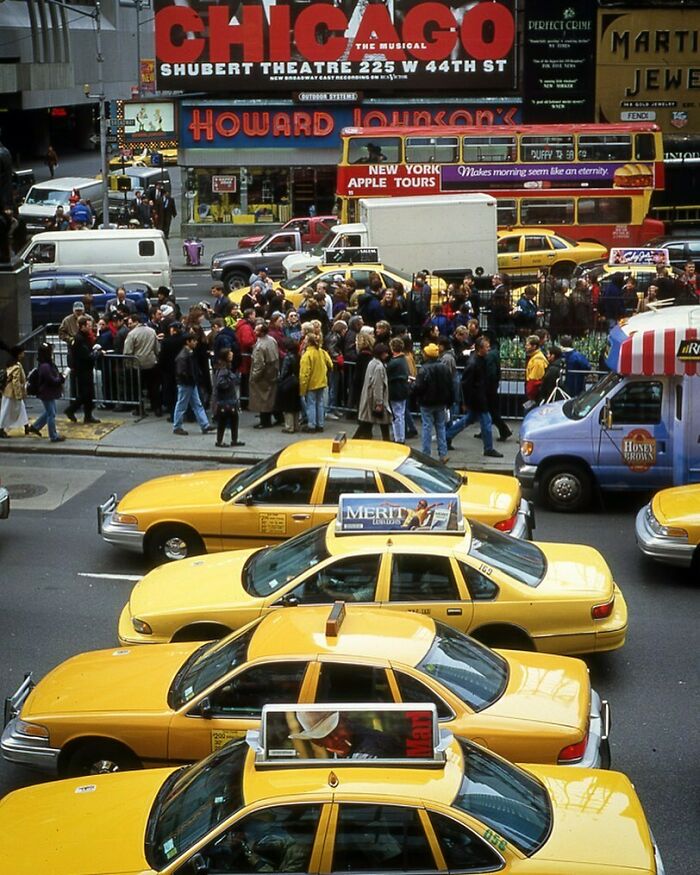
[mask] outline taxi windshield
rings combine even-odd
[[[538,586],[546,572],[546,559],[541,550],[532,542],[507,535],[483,524],[470,520],[471,538],[468,550],[468,555],[479,561],[504,572],[516,580],[533,588]]]
[[[460,788],[453,802],[455,807],[485,823],[510,842],[525,855],[530,856],[544,844],[550,833],[552,822],[551,808],[546,790],[535,778],[518,768],[463,740],[458,740],[464,756],[464,777]]]
[[[501,656],[458,631],[436,621],[436,634],[430,650],[417,666],[417,669],[436,679],[476,711],[482,710],[497,701],[506,689],[508,678],[507,663]]]
[[[461,476],[441,463],[437,462],[430,457],[415,450],[411,450],[408,456],[397,469],[397,473],[404,475],[423,491],[430,493],[456,493],[464,483]]]
[[[177,710],[225,674],[244,663],[247,657],[248,646],[255,631],[255,625],[233,637],[228,636],[222,640],[212,644],[207,643],[193,653],[181,668],[174,679],[169,694],[169,705],[173,710]]]
[[[278,458],[281,452],[281,450],[252,466],[239,472],[230,479],[223,488],[221,495],[222,500],[228,501],[235,497],[262,476],[273,470],[276,466]]]
[[[146,834],[146,856],[149,866],[156,871],[163,869],[176,857],[185,852],[218,824],[240,809],[243,804],[242,780],[246,755],[248,747],[244,739],[229,745],[195,765],[175,772],[165,781],[151,809]]]
[[[601,380],[590,387],[581,394],[565,402],[561,410],[568,419],[580,420],[586,417],[612,389],[622,379],[621,375],[611,371]]]
[[[328,524],[324,523],[274,547],[260,550],[250,557],[243,569],[243,584],[247,593],[253,596],[263,598],[272,594],[308,569],[330,556],[326,544],[326,535]]]

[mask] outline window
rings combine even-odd
[[[460,562],[459,564],[468,588],[471,598],[475,601],[479,600],[481,601],[492,600],[498,595],[499,589],[497,585],[488,577],[465,563]]]
[[[56,245],[52,243],[40,243],[33,247],[29,252],[26,258],[26,261],[32,263],[53,263],[55,260]]]
[[[243,582],[246,592],[256,597],[265,597],[273,593],[306,571],[329,557],[326,543],[327,523],[305,531],[291,539],[269,548],[262,549],[254,553],[245,564],[243,570]]]
[[[47,278],[45,279],[32,277],[30,280],[30,289],[31,295],[50,295],[52,292],[54,283],[53,278]]]
[[[524,250],[526,252],[534,252],[546,250],[550,250],[549,242],[547,237],[541,236],[527,235],[523,238],[525,243]]]
[[[140,240],[138,249],[139,253],[139,256],[146,257],[153,257],[155,254],[155,240]]]
[[[394,701],[385,670],[381,668],[351,664],[343,664],[331,662],[323,662],[320,668],[320,676],[316,696],[316,702],[324,703],[363,702],[390,703]],[[421,699],[411,701],[425,701]]]
[[[458,473],[448,468],[429,456],[415,450],[411,450],[408,457],[398,467],[397,472],[416,485],[420,490],[430,493],[451,493],[458,492],[465,482]]]
[[[658,382],[633,382],[622,388],[610,401],[613,423],[617,425],[626,424],[657,424],[661,421],[662,403],[662,384]]]
[[[262,247],[262,251],[273,252],[291,252],[296,251],[296,237],[292,234],[278,234],[274,236],[275,237]]]
[[[56,293],[62,295],[82,296],[87,291],[93,291],[80,277],[65,277],[57,279],[56,284]]]
[[[430,811],[429,816],[439,842],[448,869],[452,871],[467,872],[474,870],[480,871],[502,868],[502,860],[496,852],[482,838],[478,836],[467,827],[446,816]]]
[[[266,807],[243,818],[202,849],[205,867],[197,869],[193,860],[177,871],[177,875],[194,875],[199,872],[236,873],[273,872],[304,873],[308,870],[322,806],[297,804]]]
[[[375,493],[379,491],[374,473],[368,470],[341,468],[330,468],[328,472],[323,504],[330,505],[337,505],[340,495],[346,493]]]
[[[361,290],[369,284],[370,271],[366,269],[354,269],[350,271],[351,278],[356,282],[357,288]]]
[[[383,483],[384,491],[387,493],[411,493],[411,490],[400,481],[392,476],[382,472],[381,479]]]
[[[260,716],[263,705],[268,704],[298,702],[299,692],[307,666],[306,662],[288,662],[268,663],[250,668],[241,672],[211,694],[209,698],[214,717]]]
[[[380,559],[378,555],[346,558],[326,566],[312,575],[289,593],[298,599],[301,604],[333,603],[336,599],[351,602],[369,602],[374,601]]]
[[[459,145],[457,137],[407,137],[405,148],[405,163],[440,162],[438,163],[455,163],[458,159],[458,151]]]
[[[479,562],[500,570],[516,580],[532,587],[538,586],[546,572],[546,560],[541,550],[531,542],[512,537],[475,521],[470,521],[472,536],[468,552],[470,557]]]
[[[422,703],[427,702],[435,705],[438,719],[452,719],[455,715],[441,697],[440,697],[427,686],[415,678],[409,675],[399,671],[395,671],[394,674],[399,687],[401,698],[403,702],[414,703]]]
[[[559,136],[551,136],[521,136],[521,152],[520,157],[523,162],[542,162],[573,161],[575,156],[574,137],[569,135]]]
[[[616,224],[626,224],[632,221],[632,202],[630,197],[612,197],[590,198],[580,197],[578,201],[578,224],[583,225]]]
[[[459,593],[454,578],[449,557],[432,555],[398,554],[393,556],[390,596],[390,601],[413,602],[436,601],[452,601],[459,600]]]
[[[514,136],[495,137],[477,136],[467,136],[462,139],[463,151],[463,163],[472,163],[511,162],[516,159],[516,141]]]
[[[636,134],[635,151],[635,160],[642,161],[653,161],[657,160],[655,140],[654,135],[650,133],[641,134]]]
[[[582,161],[630,161],[632,156],[632,136],[627,134],[580,134],[578,140],[578,158]]]
[[[558,225],[569,225],[574,224],[574,200],[570,198],[523,198],[521,202],[521,222],[525,225],[541,225],[545,226]]]
[[[266,458],[249,468],[244,469],[231,478],[222,490],[221,496],[222,500],[227,501],[239,494],[246,488],[262,476],[275,469],[281,450],[276,453]]]
[[[498,254],[515,254],[519,252],[521,236],[509,236],[498,239]]]
[[[341,804],[339,810],[332,865],[332,871],[336,872],[435,871],[436,866],[417,811],[413,808],[376,804]]]
[[[505,199],[497,199],[497,221],[499,227],[509,227],[517,224],[517,204],[515,200]]]
[[[318,472],[318,468],[307,468],[305,469],[297,469],[279,470],[253,489],[250,493],[255,503],[294,505],[310,503],[314,486]]]
[[[348,164],[368,164],[389,162],[398,163],[401,159],[401,143],[400,138],[368,137],[351,137],[348,142]]]

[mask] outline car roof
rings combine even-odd
[[[30,278],[31,279],[37,276],[69,276],[92,277],[96,278],[105,282],[108,282],[101,277],[96,273],[92,271],[87,271],[76,269],[64,269],[62,268],[58,269],[54,269],[38,270],[33,273]]]
[[[528,234],[540,236],[562,236],[556,231],[536,226],[525,226],[521,227],[514,227],[509,229],[499,230],[497,233],[499,237],[518,234],[519,235],[523,235]]]
[[[282,450],[278,459],[278,467],[289,465],[308,465],[315,464],[351,467],[374,468],[378,467],[388,470],[395,470],[408,456],[411,449],[393,443],[368,440],[348,440],[339,452],[333,452],[334,441],[326,439],[303,441],[289,445]]]
[[[345,616],[337,636],[327,636],[325,630],[331,605],[317,607],[309,606],[299,610],[292,608],[275,611],[267,615],[257,626],[248,647],[248,660],[279,657],[292,658],[295,653],[306,656],[312,654],[357,657],[386,660],[388,655],[392,660],[411,666],[417,665],[425,656],[432,644],[435,634],[435,622],[429,617],[410,613],[392,612],[390,617],[385,610],[368,608],[355,609],[346,604]]]
[[[65,177],[61,178],[55,178],[35,183],[34,188],[47,189],[53,188],[56,189],[79,188],[86,185],[96,183],[100,183],[101,179],[94,177]]]

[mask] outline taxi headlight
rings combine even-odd
[[[532,454],[534,450],[534,444],[532,441],[524,440],[520,442],[520,451],[523,456],[528,456]]]
[[[41,725],[32,723],[22,720],[18,720],[14,728],[15,733],[29,738],[49,740],[49,732],[47,728]]]
[[[152,634],[152,629],[149,624],[135,617],[132,620],[132,625],[136,632],[148,635]]]
[[[676,538],[683,538],[687,539],[688,535],[687,530],[683,529],[679,527],[665,526],[660,523],[653,512],[651,504],[646,507],[646,519],[650,529],[659,537]]]
[[[112,519],[113,523],[121,525],[136,526],[138,525],[138,521],[136,516],[129,514],[114,512]]]

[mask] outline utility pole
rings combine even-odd
[[[141,38],[140,34],[141,24],[141,20],[142,0],[134,0],[136,13],[136,44],[137,66],[137,76],[136,80],[137,84],[137,95],[140,100],[142,96],[141,71]]]

